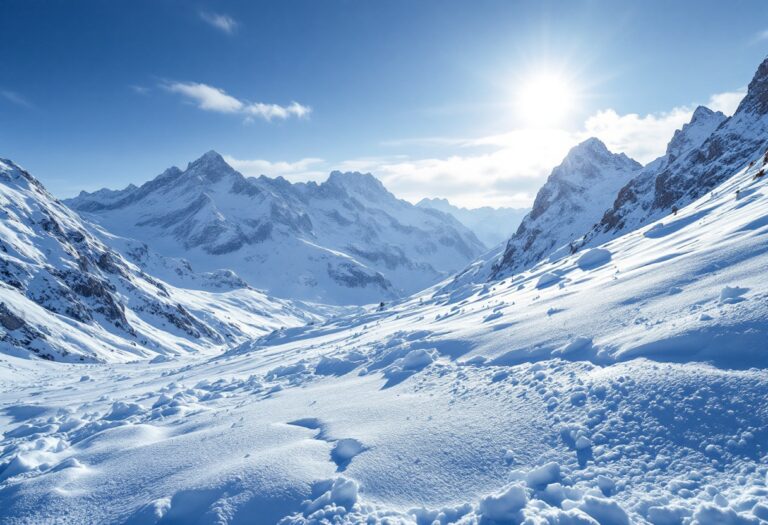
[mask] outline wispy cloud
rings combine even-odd
[[[294,162],[282,161],[278,161],[274,162],[261,159],[238,159],[229,155],[225,155],[224,158],[231,166],[245,175],[250,176],[254,176],[265,175],[271,177],[281,176],[293,182],[297,182],[318,179],[327,173],[324,169],[320,169],[325,163],[324,159],[320,158],[304,158]]]
[[[14,91],[8,90],[0,90],[0,96],[6,100],[18,106],[30,109],[34,107],[25,97],[18,93]]]
[[[756,44],[762,41],[767,40],[768,40],[768,29],[763,30],[759,31],[752,37],[751,44]]]
[[[739,104],[746,94],[747,90],[745,87],[737,90],[729,92],[725,92],[712,95],[706,105],[711,109],[716,111],[720,111],[729,116],[735,112]]]
[[[129,88],[135,93],[141,95],[147,95],[149,94],[151,90],[149,87],[138,85],[130,85]]]
[[[201,11],[199,14],[201,19],[211,26],[227,34],[233,34],[239,25],[231,16],[224,14],[220,14]]]
[[[588,118],[584,126],[586,136],[595,136],[602,140],[611,151],[623,152],[642,163],[647,163],[664,153],[666,144],[672,136],[675,130],[680,128],[691,119],[692,111],[687,108],[675,108],[668,112],[643,115],[633,113],[620,115],[613,109],[601,110]]]
[[[669,111],[642,115],[632,113],[620,115],[612,109],[601,110],[588,118],[584,125],[585,136],[595,136],[603,140],[612,151],[623,152],[642,163],[647,163],[664,153],[667,144],[675,131],[690,121],[696,105],[676,107]],[[711,96],[706,104],[711,109],[731,116],[746,93],[746,88],[729,92],[718,93]]]
[[[491,206],[529,207],[537,192],[553,168],[561,162],[571,147],[592,136],[598,136],[613,152],[622,152],[642,162],[648,162],[663,154],[674,132],[690,120],[696,105],[673,107],[670,111],[646,114],[621,114],[610,108],[593,113],[578,130],[546,129],[517,129],[501,134],[471,138],[454,138],[432,137],[385,141],[379,145],[391,148],[421,146],[448,146],[454,154],[427,156],[390,155],[362,157],[333,162],[314,158],[291,162],[271,162],[264,160],[226,159],[237,169],[247,174],[283,175],[290,180],[324,180],[331,170],[371,172],[377,177],[397,196],[415,202],[424,197],[444,197],[459,205],[468,207]],[[746,91],[736,91],[712,95],[705,105],[731,115]]]
[[[295,102],[290,103],[286,106],[274,104],[241,100],[228,94],[222,89],[201,83],[189,82],[172,82],[163,84],[164,89],[181,95],[201,109],[207,111],[232,114],[239,114],[245,117],[247,123],[256,118],[260,118],[267,121],[275,119],[286,119],[290,117],[307,117],[311,112],[311,108]]]

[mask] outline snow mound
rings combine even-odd
[[[611,261],[612,253],[608,250],[600,248],[595,248],[585,252],[578,258],[577,263],[578,267],[585,271],[588,270],[599,267],[606,264]]]

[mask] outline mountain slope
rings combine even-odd
[[[503,207],[499,208],[485,207],[469,209],[456,206],[450,203],[447,199],[435,198],[423,198],[416,206],[434,209],[449,214],[473,232],[486,247],[491,248],[508,240],[519,224],[523,217],[530,211],[524,208],[513,208]]]
[[[592,138],[574,147],[559,166],[554,169],[545,184],[538,192],[532,210],[523,220],[515,234],[509,239],[504,254],[494,270],[494,277],[524,269],[578,238],[601,218],[604,211],[611,203],[615,194],[639,171],[642,165],[622,154],[612,154],[599,139]]]
[[[427,287],[458,269],[482,251],[482,245],[471,232],[449,216],[432,210],[423,210],[395,198],[371,175],[335,172],[323,183],[292,184],[281,178],[246,178],[234,170],[216,152],[209,152],[182,171],[174,167],[138,188],[132,186],[120,191],[103,190],[92,194],[84,193],[66,203],[85,216],[117,234],[142,241],[164,256],[187,258],[195,267],[205,271],[227,268],[233,270],[250,284],[280,296],[339,304],[380,302]]]
[[[695,147],[684,149],[659,168],[628,184],[619,192],[612,208],[608,209],[600,221],[585,237],[585,243],[596,244],[644,225],[668,213],[674,208],[678,208],[711,191],[731,174],[751,161],[755,161],[764,154],[768,145],[768,58],[759,67],[748,87],[747,93],[732,117],[723,120],[719,115],[714,122],[722,120],[708,136]]]
[[[768,281],[763,277],[768,260],[768,179],[757,177],[762,163],[733,174],[712,192],[648,225],[592,249],[541,262],[502,280],[433,289],[385,308],[278,332],[241,345],[218,358],[171,363],[88,367],[88,379],[71,388],[84,368],[0,357],[0,426],[6,429],[0,442],[0,521],[34,523],[66,518],[72,522],[121,523],[442,524],[651,525],[760,525],[768,516],[768,487],[765,444],[768,439],[768,362]]]
[[[226,280],[219,276],[202,276],[195,279],[229,291],[220,294],[176,288],[149,275],[100,240],[78,216],[50,195],[36,179],[10,161],[2,158],[0,165],[0,348],[12,352],[31,352],[47,359],[74,361],[108,360],[112,361],[221,348],[285,325],[292,326],[317,318],[286,302],[273,301],[256,291],[237,285],[237,279]]]

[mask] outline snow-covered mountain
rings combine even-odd
[[[246,286],[231,273],[198,275],[180,263],[167,261],[165,265],[180,264],[187,272],[174,272],[180,279],[184,275],[196,290],[177,288],[152,276],[100,239],[106,232],[97,235],[73,212],[49,194],[35,178],[9,160],[1,159],[0,164],[0,349],[12,352],[31,352],[45,358],[66,361],[122,360],[226,347],[284,326],[294,326],[318,318],[287,302],[274,300]],[[142,258],[154,257],[145,248]],[[154,255],[155,266],[163,259]]]
[[[199,270],[212,271],[225,267],[234,271],[252,285],[279,296],[336,304],[362,304],[389,300],[428,287],[464,266],[485,249],[473,233],[447,214],[414,206],[393,196],[370,174],[332,172],[324,183],[290,183],[282,178],[246,178],[229,166],[219,154],[211,151],[181,170],[173,167],[140,187],[131,186],[119,191],[102,190],[91,194],[84,193],[65,202],[87,218],[124,237],[138,239],[162,255],[187,259]]]
[[[691,123],[672,139],[666,155],[657,166],[649,165],[642,175],[621,189],[612,207],[608,209],[598,224],[586,234],[584,243],[594,245],[642,226],[710,192],[731,174],[751,162],[758,162],[766,152],[768,145],[768,58],[759,67],[748,87],[747,93],[732,117],[726,118],[721,114],[712,112],[704,108],[698,108]]]
[[[559,166],[555,167],[536,197],[532,209],[525,217],[515,233],[509,240],[503,255],[496,265],[493,273],[496,277],[526,268],[559,249],[567,255],[569,243],[578,238],[601,218],[605,209],[609,207],[619,189],[635,176],[642,166],[625,155],[611,153],[599,139],[591,138],[574,147]]]
[[[526,208],[517,208],[503,207],[495,208],[487,206],[478,208],[466,208],[453,205],[446,198],[423,198],[416,206],[433,209],[449,214],[472,231],[487,248],[492,248],[508,240],[512,233],[516,230],[522,219],[530,210]]]
[[[442,284],[409,299],[309,326],[290,328],[245,343],[215,358],[180,357],[178,363],[73,365],[0,357],[0,522],[17,523],[240,524],[319,525],[323,524],[492,525],[760,525],[768,521],[768,404],[768,301],[768,249],[768,178],[757,176],[765,166],[761,157],[752,167],[735,171],[709,193],[647,225],[593,248],[541,261],[526,270],[492,282],[466,283],[450,289]]]

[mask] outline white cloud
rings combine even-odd
[[[309,115],[311,108],[302,105],[296,102],[293,102],[287,106],[282,106],[274,104],[255,103],[246,105],[243,109],[250,116],[254,116],[263,118],[267,120],[271,120],[275,118],[285,119],[291,116],[295,116],[301,118]]]
[[[176,82],[168,84],[165,87],[172,92],[182,94],[196,103],[200,109],[211,111],[227,113],[236,113],[241,111],[244,105],[241,101],[227,94],[224,90],[200,83],[191,82],[187,83]]]
[[[688,108],[676,108],[666,113],[649,114],[644,116],[632,113],[621,115],[612,109],[601,110],[588,118],[584,126],[586,136],[595,136],[602,140],[611,151],[623,152],[642,163],[647,163],[663,154],[667,144],[676,129],[680,128],[691,119],[692,111]]]
[[[141,95],[146,95],[150,93],[150,88],[144,86],[138,85],[129,85],[130,89],[135,93]]]
[[[620,115],[613,109],[601,110],[587,119],[584,125],[585,136],[597,136],[613,151],[623,152],[642,163],[647,163],[663,154],[675,130],[679,129],[690,120],[695,109],[694,105],[677,107],[668,112],[653,113],[642,116],[634,113]],[[715,94],[710,97],[706,105],[712,110],[721,111],[727,115],[733,114],[739,103],[746,93],[746,88],[734,91]]]
[[[200,12],[200,18],[211,26],[228,34],[233,34],[239,24],[231,17],[229,15],[205,12]]]
[[[32,104],[24,97],[18,93],[13,91],[7,90],[0,90],[0,96],[1,96],[13,104],[27,108],[33,108]]]
[[[443,158],[427,158],[415,159],[402,156],[355,159],[333,165],[333,169],[373,172],[395,195],[411,201],[417,201],[426,196],[446,197],[460,205],[474,207],[486,205],[523,207],[530,205],[537,191],[552,168],[560,162],[567,152],[579,140],[576,135],[567,131],[551,129],[524,130],[520,129],[505,134],[464,141],[462,147],[490,146],[495,149],[490,152],[453,155]]]
[[[729,116],[735,112],[739,104],[746,94],[746,88],[742,88],[736,91],[720,93],[712,95],[706,105],[711,109],[715,111],[720,111]]]
[[[249,161],[232,159],[231,164],[245,173],[274,175],[282,175],[291,180],[324,180],[331,170],[371,172],[382,181],[387,188],[399,197],[415,202],[424,197],[444,197],[456,204],[467,207],[492,206],[526,207],[531,205],[537,192],[553,168],[560,163],[571,147],[592,136],[598,136],[613,152],[622,152],[643,163],[648,162],[663,154],[674,132],[690,120],[696,105],[678,107],[666,112],[646,114],[620,114],[612,109],[601,110],[590,116],[579,130],[571,131],[555,129],[517,129],[506,133],[470,139],[433,137],[386,141],[380,144],[389,147],[422,146],[455,147],[453,155],[417,158],[401,155],[356,158],[333,163],[315,159],[305,159],[295,162],[270,162],[263,160]],[[706,103],[709,108],[731,114],[745,94],[744,90],[714,94]]]
[[[768,39],[768,29],[757,32],[753,37],[752,40],[751,44],[755,44]]]
[[[194,103],[202,110],[222,113],[239,114],[245,116],[247,123],[256,118],[261,118],[268,121],[275,119],[286,119],[293,116],[300,118],[308,116],[311,112],[311,108],[295,102],[285,106],[258,102],[253,103],[238,99],[228,94],[222,89],[201,83],[189,82],[171,82],[163,85],[168,91],[182,95]]]
[[[281,176],[293,182],[322,179],[328,172],[323,169],[316,169],[324,164],[324,159],[318,158],[305,158],[294,162],[280,161],[274,162],[261,159],[254,159],[250,160],[238,159],[229,155],[225,155],[224,158],[228,164],[245,175],[256,177],[260,175],[265,175],[271,177]]]

